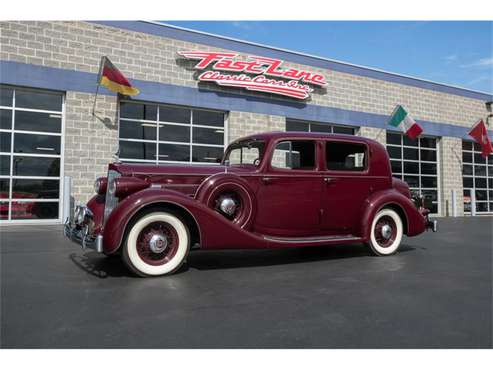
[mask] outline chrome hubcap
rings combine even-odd
[[[232,216],[235,212],[237,207],[236,203],[232,198],[228,197],[224,197],[219,200],[219,207],[222,212],[229,216]]]
[[[382,237],[386,240],[390,239],[390,238],[392,234],[392,229],[390,225],[384,225],[383,227],[382,225],[381,233]]]
[[[158,234],[154,234],[149,241],[149,247],[152,252],[157,253],[161,253],[166,249],[168,245],[168,242],[165,236]]]

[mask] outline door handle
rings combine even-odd
[[[334,182],[334,179],[330,177],[324,177],[324,180],[326,184],[330,184],[330,183]]]
[[[262,180],[264,184],[268,184],[272,182],[273,178],[271,177],[263,177]]]

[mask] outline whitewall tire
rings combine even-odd
[[[157,276],[170,274],[176,271],[185,261],[189,251],[190,239],[188,228],[182,220],[173,214],[165,212],[153,212],[144,215],[131,225],[127,238],[123,246],[122,256],[125,263],[132,271],[141,276]]]
[[[376,213],[371,225],[369,246],[374,254],[381,256],[386,256],[394,254],[398,249],[401,243],[403,234],[403,226],[401,218],[396,211],[388,208],[385,208]]]

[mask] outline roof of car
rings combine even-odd
[[[344,134],[319,133],[317,132],[283,131],[274,131],[270,132],[267,132],[255,134],[239,138],[235,142],[251,139],[272,140],[280,139],[284,138],[317,139],[347,139],[354,142],[365,142],[363,143],[375,142],[375,141],[364,137],[352,135]]]

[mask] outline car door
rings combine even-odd
[[[322,217],[321,226],[327,235],[346,235],[355,232],[360,222],[362,206],[370,193],[372,183],[369,174],[369,150],[367,144],[360,142],[333,140],[326,140],[323,146],[325,156],[323,176],[324,182],[322,193]]]
[[[260,177],[257,198],[257,213],[255,225],[255,231],[269,235],[291,236],[296,237],[311,236],[320,231],[320,212],[322,184],[322,177],[318,170],[317,154],[320,150],[315,140],[281,140],[276,143],[267,171]]]

